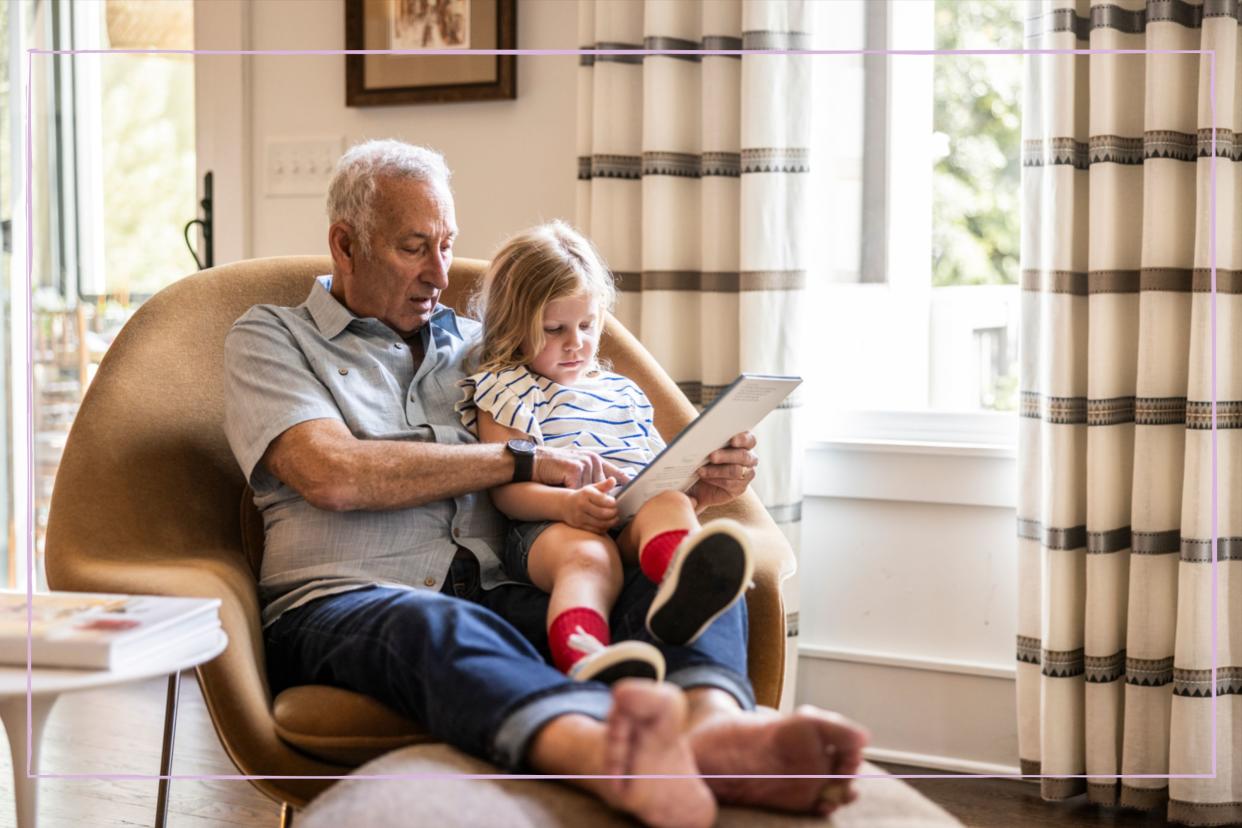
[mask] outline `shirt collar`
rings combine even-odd
[[[332,275],[324,275],[317,278],[306,301],[309,312],[322,335],[329,339],[336,337],[353,321],[359,318],[338,301],[331,293]],[[457,324],[457,316],[453,309],[438,303],[430,319],[430,325],[463,340]]]
[[[307,298],[306,305],[321,334],[328,339],[334,338],[346,328],[356,317],[330,293],[332,276],[328,275],[318,277]]]

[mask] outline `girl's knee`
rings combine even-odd
[[[615,543],[607,537],[575,540],[567,550],[562,562],[562,572],[590,572],[619,586],[622,578],[622,567],[619,552]]]
[[[693,509],[693,505],[688,495],[683,492],[675,490],[667,490],[659,493],[652,497],[642,507],[644,510],[650,506],[659,507],[666,509],[678,508]]]

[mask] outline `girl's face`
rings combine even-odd
[[[529,364],[531,370],[562,385],[573,385],[594,363],[602,321],[600,317],[598,301],[592,295],[581,294],[551,301],[545,308],[542,321],[545,343]]]

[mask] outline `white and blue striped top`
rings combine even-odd
[[[456,383],[465,390],[464,398],[455,405],[464,426],[477,436],[477,407],[485,410],[500,424],[525,432],[535,443],[556,447],[575,447],[595,452],[632,475],[651,462],[666,445],[653,425],[653,408],[645,394],[632,380],[615,373],[598,371],[582,377],[575,386],[564,386],[520,366],[495,373],[482,371]]]

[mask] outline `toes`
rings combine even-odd
[[[810,705],[800,705],[795,712],[795,719],[813,724],[820,737],[826,746],[832,746],[838,752],[837,765],[852,769],[833,771],[840,773],[853,773],[862,760],[862,749],[869,743],[870,737],[869,731],[864,727],[842,715],[820,709]]]
[[[609,715],[606,734],[604,762],[604,772],[609,775],[620,775],[628,772],[634,729],[632,721],[624,715],[617,715],[615,710]],[[618,789],[623,789],[625,780],[613,780]]]

